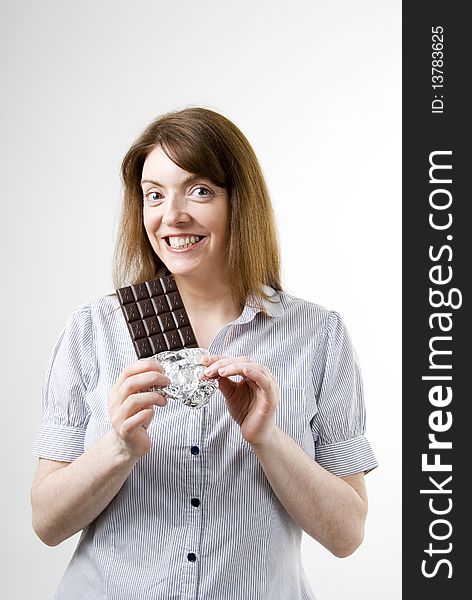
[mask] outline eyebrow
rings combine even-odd
[[[209,179],[200,175],[194,174],[187,177],[181,182],[181,186],[183,186],[194,181],[199,180],[207,180]],[[141,181],[141,185],[148,183],[161,187],[165,187],[157,181],[155,180],[151,180],[145,179]]]

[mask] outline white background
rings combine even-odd
[[[49,600],[74,549],[77,537],[51,549],[36,539],[30,525],[29,489],[35,466],[30,450],[40,415],[40,386],[47,358],[72,308],[81,303],[113,291],[110,273],[120,196],[119,164],[128,147],[148,122],[168,110],[200,105],[217,110],[235,122],[251,141],[262,165],[275,206],[282,249],[284,285],[288,292],[339,311],[349,328],[363,368],[368,416],[368,437],[382,466],[367,476],[370,508],[364,545],[351,557],[339,560],[305,535],[302,561],[318,600],[396,600],[401,597],[400,542],[401,511],[400,346],[401,301],[400,112],[401,6],[399,0],[349,0],[239,1],[195,0],[181,1],[61,0],[17,1],[0,4],[1,96],[1,145],[2,375],[2,571],[1,594],[3,598]]]

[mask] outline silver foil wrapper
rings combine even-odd
[[[163,388],[154,388],[164,396],[179,401],[192,408],[200,408],[206,405],[211,397],[218,388],[218,381],[215,379],[208,379],[204,378],[203,374],[206,367],[201,364],[201,360],[204,355],[209,355],[208,350],[201,348],[187,348],[175,351],[167,351],[157,354],[152,357],[162,365],[164,374],[169,378],[170,384]]]

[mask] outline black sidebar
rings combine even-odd
[[[472,572],[469,545],[472,501],[467,490],[472,470],[472,427],[469,408],[472,402],[471,301],[472,224],[471,161],[471,103],[467,90],[471,90],[472,26],[465,14],[465,4],[439,1],[403,2],[403,456],[403,600],[453,600],[471,596],[469,576]]]

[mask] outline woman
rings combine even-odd
[[[53,546],[83,529],[78,547],[56,593],[57,599],[279,599],[314,598],[299,561],[302,529],[338,557],[349,556],[362,541],[368,503],[363,474],[377,466],[366,437],[361,378],[355,352],[339,314],[281,291],[278,248],[272,209],[262,172],[252,148],[238,128],[221,114],[202,108],[192,108],[165,114],[147,127],[123,160],[124,206],[117,248],[115,282],[117,287],[153,279],[167,269],[173,273],[200,347],[209,348],[205,376],[219,379],[219,389],[205,408],[196,411],[148,389],[169,383],[158,362],[137,359],[115,294],[76,308],[54,350],[46,373],[43,396],[43,419],[34,451],[40,459],[32,490],[33,528],[44,542]]]

